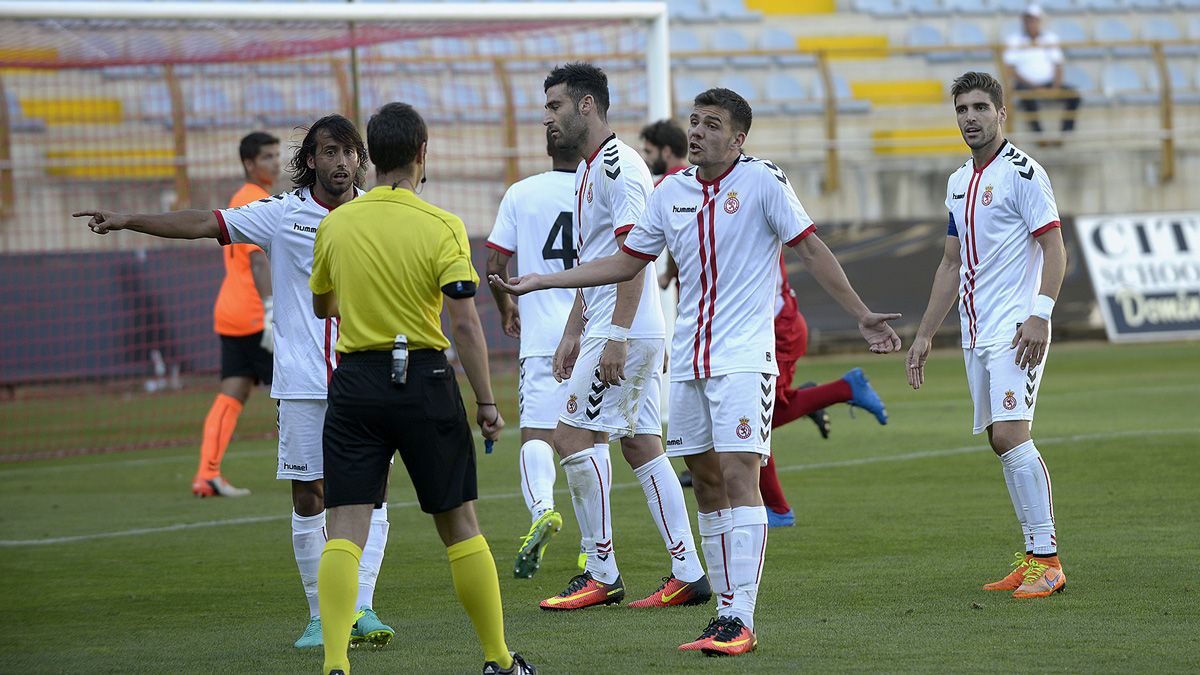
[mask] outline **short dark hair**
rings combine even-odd
[[[687,157],[687,136],[681,127],[671,119],[664,119],[652,123],[643,127],[639,137],[657,148],[670,148],[675,156],[680,158]]]
[[[339,114],[331,114],[317,120],[309,127],[301,144],[297,147],[288,167],[293,183],[298,187],[312,187],[316,181],[316,171],[308,166],[307,159],[315,155],[318,135],[321,131],[326,131],[334,141],[354,148],[359,161],[358,166],[355,171],[354,182],[355,186],[361,187],[365,179],[368,156],[361,135],[353,122]]]
[[[997,110],[1003,106],[1004,96],[1003,85],[989,73],[973,71],[969,71],[958,77],[953,81],[951,89],[952,101],[956,101],[957,97],[968,92],[978,90],[985,92],[989,97]]]
[[[544,84],[544,91],[556,85],[565,83],[567,92],[577,106],[584,96],[591,95],[595,101],[601,118],[606,120],[610,102],[607,77],[603,70],[593,64],[582,62],[575,62],[555,67],[545,79]]]
[[[256,131],[247,135],[241,139],[239,147],[239,153],[241,160],[249,160],[253,161],[257,158],[263,147],[280,144],[280,139],[266,132],[260,131]]]
[[[428,141],[428,131],[425,122],[419,113],[410,104],[399,102],[391,102],[381,107],[369,120],[367,126],[367,141],[370,160],[378,172],[385,173],[408,166],[415,160],[422,145]]]
[[[697,95],[694,100],[694,106],[712,106],[722,108],[730,114],[734,129],[746,132],[750,130],[753,117],[751,106],[743,97],[730,89],[722,88],[712,88]]]

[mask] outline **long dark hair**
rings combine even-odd
[[[310,126],[301,144],[297,146],[288,166],[292,181],[298,187],[312,187],[316,182],[316,171],[308,166],[308,158],[315,156],[318,133],[323,130],[329,133],[333,140],[343,145],[354,147],[358,160],[358,166],[355,172],[354,185],[361,188],[365,180],[368,157],[366,147],[358,130],[350,120],[339,114],[331,114],[319,119]]]

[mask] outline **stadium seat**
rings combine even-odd
[[[1079,64],[1067,62],[1064,66],[1063,81],[1077,90],[1080,95],[1084,105],[1093,106],[1105,106],[1110,102],[1100,90],[1095,77],[1085,68]]]
[[[951,12],[950,8],[941,0],[906,0],[907,5],[910,12],[919,16],[948,16]]]
[[[1122,46],[1118,43],[1134,41],[1135,36],[1128,22],[1124,19],[1106,17],[1096,22],[1094,34],[1097,41],[1110,45],[1108,50],[1113,56],[1122,57],[1144,57],[1150,55],[1150,48],[1143,46]]]
[[[294,126],[310,121],[308,117],[289,109],[285,95],[273,85],[263,82],[253,82],[243,92],[244,110],[266,126]]]
[[[1057,35],[1062,43],[1076,43],[1087,42],[1091,39],[1081,24],[1071,19],[1064,19],[1060,18],[1052,21],[1049,29]],[[1065,56],[1076,58],[1095,58],[1103,56],[1105,52],[1104,48],[1098,47],[1064,47]]]
[[[1142,25],[1142,36],[1144,40],[1164,41],[1181,40],[1183,35],[1179,25],[1172,17],[1158,15],[1147,17]],[[1200,52],[1200,46],[1192,45],[1164,45],[1164,53],[1171,55],[1194,55]]]
[[[520,53],[527,58],[511,60],[507,65],[512,72],[546,72],[555,64],[549,58],[563,53],[563,48],[558,39],[551,34],[524,37],[519,44]],[[538,56],[544,57],[540,59],[530,58]]]
[[[670,33],[670,46],[672,54],[683,52],[699,53],[706,50],[699,37],[693,32],[683,29],[673,29]],[[672,59],[672,66],[682,66],[690,68],[718,68],[725,64],[722,58],[711,56],[698,55]]]
[[[45,131],[46,125],[43,120],[27,117],[24,114],[20,101],[15,97],[10,94],[7,98],[8,120],[10,130],[14,132],[40,132]]]
[[[941,30],[934,25],[923,23],[915,23],[910,26],[905,36],[905,44],[911,48],[944,47],[947,42]],[[923,53],[927,60],[945,60],[944,52],[932,51],[927,51]]]
[[[296,114],[308,119],[315,119],[328,114],[344,112],[340,104],[336,93],[331,84],[326,85],[319,82],[305,82],[303,86],[298,86],[293,89],[293,109]]]
[[[762,19],[762,13],[747,9],[744,0],[707,0],[709,14],[722,21],[733,21],[756,22]]]
[[[702,3],[695,0],[667,0],[669,18],[673,21],[678,21],[682,23],[692,23],[709,21],[711,17]]]
[[[673,80],[673,95],[676,110],[685,115],[692,110],[694,99],[696,95],[710,88],[708,84],[698,78],[688,75],[674,75]]]
[[[815,98],[800,80],[784,72],[776,72],[768,76],[764,92],[767,100],[780,107],[786,114],[821,114],[824,109],[824,104]]]
[[[863,12],[875,17],[884,18],[892,18],[905,16],[907,12],[907,5],[902,6],[895,0],[855,0],[854,5],[855,10],[859,12]]]
[[[1144,80],[1136,69],[1131,64],[1120,62],[1106,64],[1102,73],[1103,90],[1106,96],[1123,104],[1144,105],[1157,103],[1159,99],[1158,94],[1149,91]]]
[[[991,41],[985,30],[980,24],[971,21],[961,20],[952,23],[947,33],[950,44],[960,47],[973,48],[955,52],[959,60],[978,60],[991,58],[992,52],[987,47]]]
[[[241,127],[250,126],[251,120],[240,112],[244,109],[234,103],[223,88],[208,84],[200,84],[187,88],[187,127],[192,128],[217,127]]]
[[[848,82],[840,75],[835,73],[831,75],[838,112],[848,114],[859,114],[869,112],[871,107],[871,102],[864,100],[855,99]],[[814,96],[819,100],[824,100],[826,96],[823,81],[818,77],[813,80]]]
[[[1168,62],[1167,67],[1171,90],[1171,97],[1173,102],[1181,104],[1195,104],[1200,103],[1200,91],[1192,80],[1189,71],[1182,64],[1175,62]],[[1147,74],[1147,82],[1150,89],[1154,91],[1160,91],[1159,77],[1157,68],[1151,67]]]
[[[441,95],[446,117],[465,122],[473,123],[498,122],[502,121],[502,113],[488,106],[482,91],[470,83],[459,81],[442,84]],[[441,118],[437,111],[433,111],[432,116],[435,120]]]
[[[796,37],[784,29],[776,26],[767,26],[760,35],[758,44],[760,49],[769,50],[791,50],[795,52],[797,45]],[[798,66],[815,64],[815,58],[810,54],[797,53],[784,54],[773,57],[775,63],[782,66]]]
[[[781,108],[763,100],[756,85],[745,75],[735,72],[727,72],[717,79],[716,86],[732,90],[743,96],[752,107],[755,112],[767,115],[773,114],[782,110]]]
[[[750,42],[742,32],[730,27],[718,27],[714,32],[711,42],[714,50],[727,51],[748,51],[752,49]],[[727,63],[735,67],[764,68],[771,64],[770,57],[758,55],[737,56],[727,57]]]
[[[1085,10],[1081,0],[1042,0],[1041,5],[1045,11],[1053,16],[1065,14],[1076,14],[1083,13]]]

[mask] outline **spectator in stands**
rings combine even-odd
[[[221,388],[205,420],[199,466],[192,485],[192,492],[199,497],[249,495],[249,490],[233,486],[220,475],[221,463],[243,407],[256,383],[271,384],[273,367],[272,290],[269,263],[262,249],[253,244],[230,244],[223,253],[226,273],[215,304],[213,325],[221,340]],[[231,199],[228,208],[237,208],[258,200],[268,198],[281,173],[280,142],[277,137],[261,131],[249,134],[241,140],[239,151],[246,182]]]
[[[1065,110],[1060,124],[1064,134],[1074,129],[1076,113],[1081,100],[1077,92],[1063,81],[1063,65],[1064,57],[1056,34],[1042,29],[1043,11],[1039,5],[1034,4],[1028,6],[1022,13],[1023,33],[1009,37],[1003,59],[1008,72],[1008,78],[1017,94],[1019,108],[1030,116],[1030,127],[1036,133],[1043,131],[1037,116],[1041,100],[1056,100],[1065,102]]]
[[[641,153],[652,174],[657,177],[656,185],[667,175],[683,170],[689,166],[687,159],[687,140],[685,132],[676,122],[668,118],[647,125],[640,131],[640,138],[643,142]]]

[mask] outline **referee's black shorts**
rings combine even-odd
[[[360,504],[378,504],[384,499],[390,459],[398,450],[412,481],[422,510],[432,514],[448,511],[477,498],[475,455],[472,434],[453,370],[440,350],[410,351],[406,385],[394,386],[390,378],[391,353],[383,351],[344,353],[330,383],[323,435],[325,506],[330,507]]]
[[[220,335],[221,351],[221,379],[233,377],[247,377],[259,383],[270,385],[272,382],[273,354],[261,346],[262,331],[246,336],[234,336]]]

